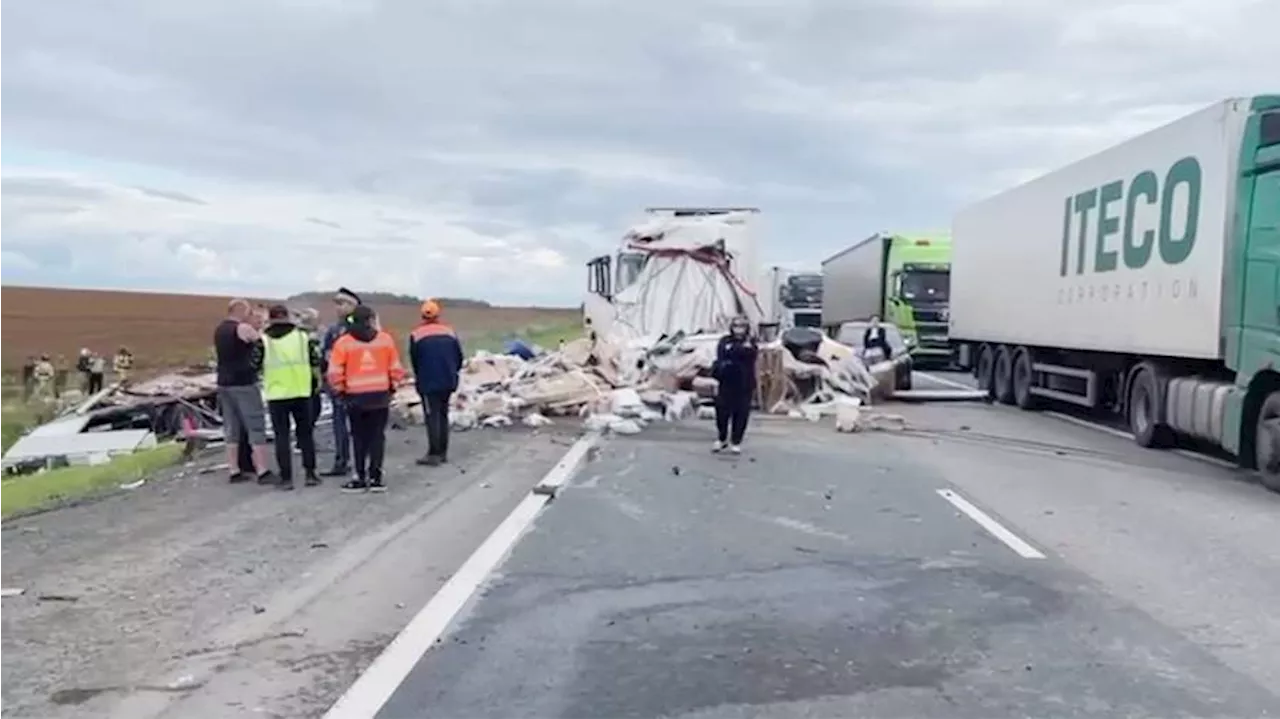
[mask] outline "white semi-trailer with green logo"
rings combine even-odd
[[[950,334],[961,346],[961,359],[996,401],[1029,409],[1057,401],[1120,414],[1142,446],[1168,446],[1186,438],[1212,443],[1235,455],[1242,466],[1258,469],[1266,486],[1280,492],[1280,437],[1274,438],[1280,413],[1280,94],[1227,100],[961,211],[953,221]]]

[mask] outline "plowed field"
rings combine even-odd
[[[3,369],[17,370],[26,356],[42,354],[62,355],[73,362],[80,348],[86,347],[110,357],[121,345],[130,348],[140,369],[173,367],[206,361],[214,326],[225,314],[229,297],[42,288],[8,287],[1,288]],[[491,341],[495,334],[541,328],[570,328],[581,319],[577,308],[493,307],[445,307],[445,320],[454,325],[465,342]],[[401,338],[417,321],[417,307],[401,305],[376,307],[384,325]],[[332,320],[330,306],[317,307],[327,322]]]

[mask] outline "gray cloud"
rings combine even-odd
[[[1263,0],[1080,0],[1067,6],[1042,0],[844,0],[636,3],[368,0],[222,0],[218,2],[24,0],[6,5],[3,38],[7,212],[76,215],[108,200],[101,187],[41,186],[46,180],[10,168],[9,146],[85,157],[85,166],[64,168],[189,205],[185,198],[219,208],[236,230],[216,229],[203,212],[189,226],[153,219],[143,230],[226,254],[246,251],[237,243],[256,233],[299,247],[332,244],[331,229],[360,233],[371,246],[394,246],[405,237],[429,257],[490,239],[556,250],[568,261],[556,290],[573,302],[580,261],[610,245],[636,210],[653,203],[755,204],[767,209],[775,242],[765,237],[765,258],[815,262],[850,239],[879,228],[944,226],[956,205],[1086,154],[1227,95],[1268,91],[1280,58],[1269,29],[1280,25],[1280,4]],[[316,210],[280,225],[241,188],[248,186]],[[159,169],[174,182],[114,174],[116,165]],[[6,224],[6,240],[37,232],[20,218]],[[457,280],[493,288],[494,281],[467,269]],[[50,192],[89,192],[76,203],[54,201]]]
[[[179,202],[199,205],[203,205],[207,204],[204,200],[185,193],[172,190],[164,190],[135,185],[135,189],[144,194],[153,197]]]

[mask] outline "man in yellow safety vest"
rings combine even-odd
[[[280,479],[278,489],[293,490],[291,426],[290,419],[297,432],[307,486],[315,486],[321,483],[317,475],[311,399],[313,386],[319,372],[320,356],[307,331],[295,324],[286,306],[276,305],[268,310],[269,325],[263,334],[263,385],[274,435],[274,444]]]

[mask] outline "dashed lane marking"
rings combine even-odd
[[[1026,559],[1044,559],[1045,555],[1027,542],[1019,537],[960,495],[950,489],[937,489],[939,495],[1020,556]]]

